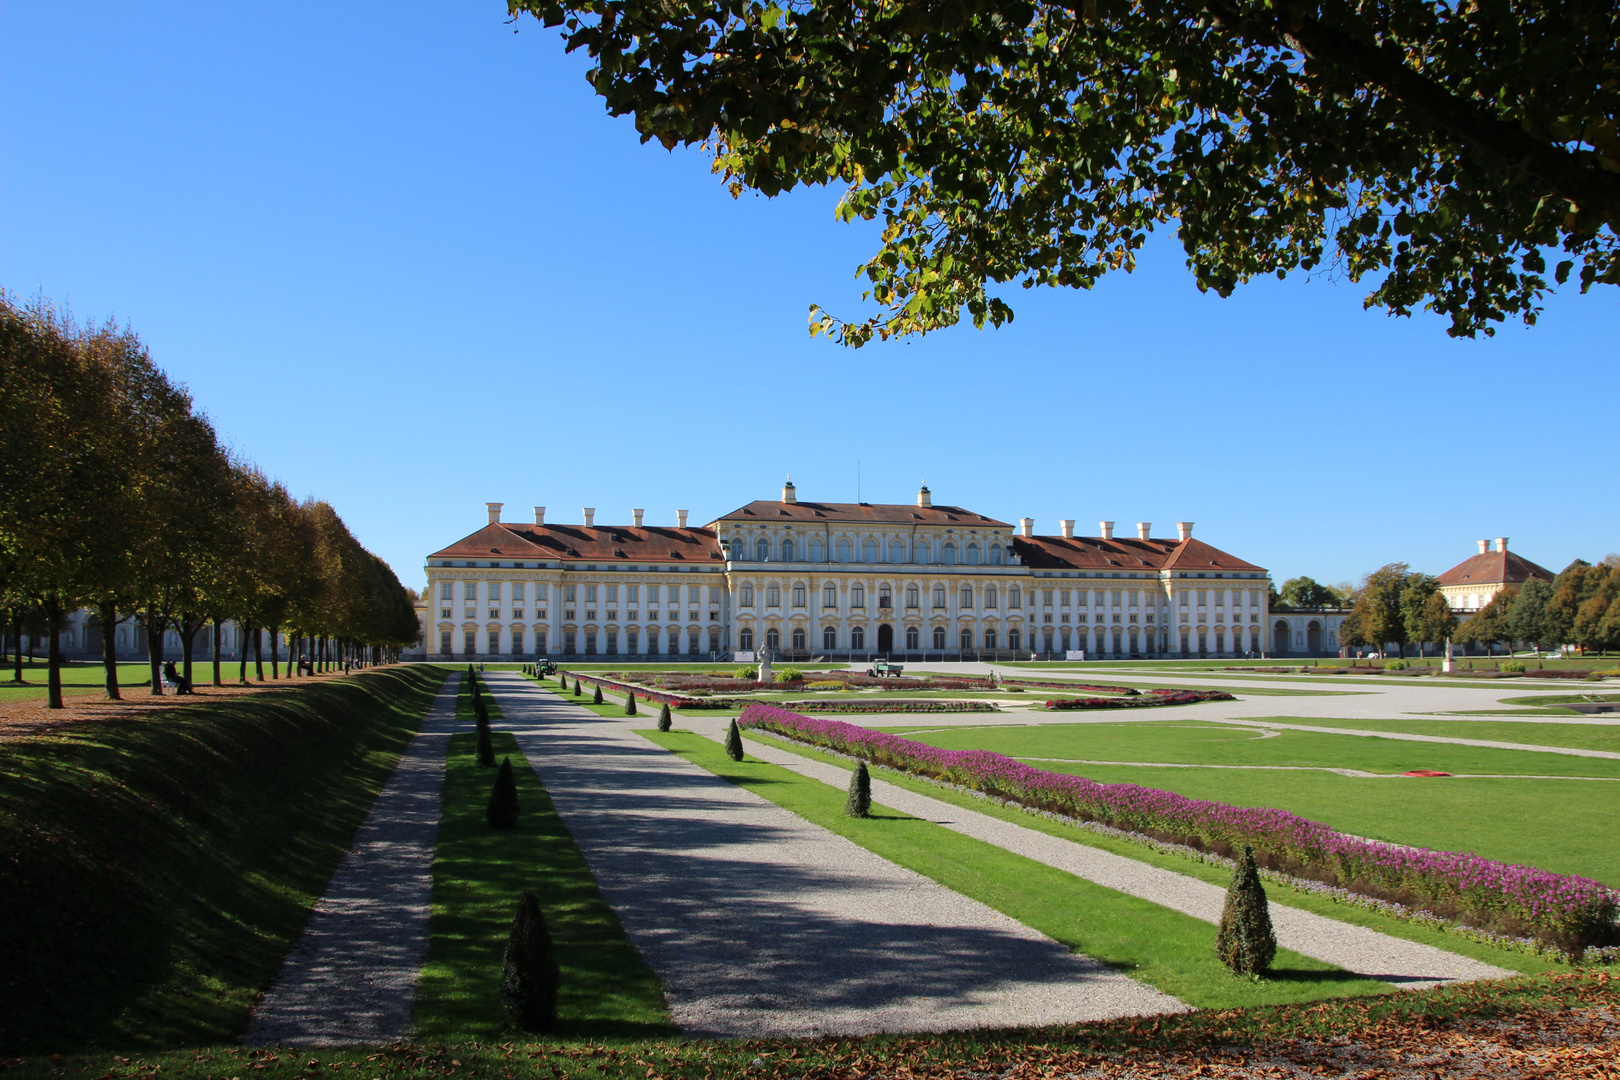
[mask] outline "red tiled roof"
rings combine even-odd
[[[1548,581],[1555,580],[1553,573],[1511,551],[1496,551],[1492,550],[1473,556],[1441,574],[1438,579],[1440,585],[1480,585],[1519,584],[1533,577]]]
[[[1106,540],[1100,537],[1016,536],[1013,540],[1015,550],[1025,565],[1037,569],[1072,569],[1094,571],[1155,571],[1173,569],[1189,572],[1220,571],[1245,571],[1264,572],[1262,568],[1239,559],[1196,539],[1177,542],[1166,539],[1117,538]]]
[[[904,504],[789,502],[758,500],[717,518],[713,525],[723,521],[770,522],[811,522],[815,523],[964,525],[1011,528],[1008,524],[956,506],[934,506],[926,507]]]
[[[492,557],[516,560],[669,563],[704,563],[720,561],[720,548],[713,532],[705,528],[680,528],[609,526],[540,525],[503,523],[488,525],[460,541],[430,555],[430,559],[488,560]]]

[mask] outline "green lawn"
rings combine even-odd
[[[138,723],[111,721],[78,724],[61,733],[0,742],[0,1031],[0,1054],[221,1042],[237,1036],[259,994],[269,985],[443,680],[433,669],[393,668],[333,680],[303,681],[249,696],[214,700],[150,714]]]
[[[413,1021],[416,1037],[434,1041],[503,1041],[522,1036],[508,1025],[498,993],[504,951],[516,900],[525,888],[537,891],[556,949],[561,975],[557,1039],[617,1041],[677,1036],[679,1031],[670,1023],[659,982],[642,962],[604,898],[540,782],[509,733],[497,730],[492,735],[497,758],[512,758],[522,811],[517,829],[492,830],[484,818],[495,770],[476,765],[474,733],[469,729],[450,738],[441,822],[435,855],[430,951],[422,973]],[[473,716],[469,693],[464,682],[457,717],[471,727]],[[492,726],[499,728],[499,711],[490,699]]]
[[[48,666],[44,660],[24,661],[24,681],[21,685],[11,680],[15,670],[13,663],[8,660],[0,669],[0,704],[45,698],[47,690]],[[64,663],[60,668],[64,695],[104,692],[105,672],[101,664],[97,663]],[[150,667],[143,661],[136,663],[118,663],[118,679],[121,691],[139,693],[150,689]],[[200,664],[194,659],[193,676],[200,682],[210,678],[208,662]]]
[[[644,732],[645,737],[802,817],[964,895],[980,901],[1074,949],[1201,1008],[1231,1008],[1388,992],[1389,984],[1357,976],[1282,949],[1273,978],[1257,982],[1233,977],[1213,956],[1214,926],[1170,909],[1111,890],[926,821],[874,804],[872,819],[858,820],[843,815],[843,792],[784,768],[750,759],[733,763],[715,741],[679,729],[670,733]]]
[[[1105,783],[1131,783],[1243,806],[1278,807],[1351,833],[1399,843],[1455,851],[1473,851],[1490,858],[1592,877],[1620,887],[1620,850],[1612,844],[1607,824],[1620,816],[1620,781],[1613,779],[1544,780],[1514,774],[1539,774],[1599,778],[1620,777],[1620,761],[1293,731],[1266,738],[1258,730],[1175,720],[1158,723],[1055,725],[931,730],[911,737],[948,749],[988,749],[1026,760],[1038,768],[1087,776]],[[1325,766],[1387,773],[1426,768],[1455,773],[1510,774],[1504,778],[1357,778],[1317,770]],[[1084,764],[1035,758],[1084,759],[1094,761],[1308,767],[1307,771]],[[1275,719],[1323,725],[1332,721]]]
[[[1597,750],[1620,753],[1620,716],[1610,716],[1618,722],[1607,724],[1577,724],[1538,720],[1534,723],[1481,720],[1414,719],[1409,720],[1270,717],[1257,719],[1313,726],[1505,742],[1564,748]],[[1568,775],[1567,763],[1600,760],[1532,755],[1545,766],[1532,771]],[[1537,717],[1557,715],[1549,713],[1535,713]]]

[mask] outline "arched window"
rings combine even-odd
[[[1000,543],[992,542],[989,546],[989,563],[992,565],[1002,565],[1003,561],[1003,549]]]
[[[998,592],[995,585],[991,584],[985,586],[984,591],[984,605],[985,609],[996,609],[998,605]]]
[[[971,629],[961,629],[959,636],[961,650],[967,650],[972,649],[973,633]]]
[[[740,534],[733,537],[730,542],[731,558],[738,560],[746,560],[748,550],[748,546],[746,538]]]
[[[889,544],[889,554],[888,561],[892,563],[904,563],[904,545],[899,539],[892,539]]]
[[[892,591],[889,583],[885,582],[879,585],[878,600],[878,607],[881,609],[889,609],[893,607],[892,598]]]
[[[868,537],[864,542],[862,549],[862,558],[864,562],[871,563],[877,562],[879,557],[879,545],[876,539]]]
[[[980,565],[980,550],[979,545],[975,542],[970,542],[967,547],[966,552],[966,560],[969,565]]]
[[[743,651],[752,651],[754,646],[754,634],[752,628],[743,628],[739,633],[739,648]],[[649,639],[656,647],[656,635],[650,635]]]
[[[997,631],[994,629],[986,629],[984,632],[984,648],[992,650],[997,648]]]
[[[754,606],[754,589],[752,583],[745,583],[740,586],[739,593],[739,607],[750,608]]]
[[[852,549],[850,541],[846,538],[842,538],[837,541],[836,550],[836,561],[840,563],[847,563],[851,561],[852,557]]]
[[[795,561],[796,555],[795,543],[792,537],[784,537],[781,543],[781,559],[788,562]]]
[[[823,562],[825,558],[825,548],[821,537],[812,537],[808,544],[810,562]]]
[[[780,648],[780,634],[777,628],[769,628],[766,633],[766,647],[770,649],[775,650]]]
[[[668,652],[672,655],[678,654],[680,650],[680,633],[678,627],[669,627],[667,633]]]
[[[945,587],[941,584],[936,584],[933,591],[933,608],[936,610],[942,610],[946,608],[946,594]]]
[[[828,626],[823,629],[822,639],[824,648],[829,650],[836,649],[837,633],[836,628],[832,626]]]
[[[957,550],[954,542],[948,541],[944,544],[942,551],[942,562],[947,565],[954,565],[957,560]]]
[[[755,541],[755,561],[763,562],[769,560],[770,552],[770,542],[766,537],[761,537]]]
[[[1008,649],[1016,651],[1021,648],[1021,632],[1017,629],[1010,629],[1008,636]]]
[[[914,561],[918,563],[929,563],[931,552],[929,542],[925,540],[918,540],[915,545],[914,556]]]
[[[932,642],[933,648],[942,650],[946,648],[946,630],[942,627],[935,627],[932,636]]]
[[[905,646],[907,650],[916,651],[920,646],[920,637],[918,628],[914,626],[906,627],[905,636]]]
[[[919,609],[919,590],[917,584],[911,584],[906,587],[906,609]]]
[[[794,628],[791,635],[792,647],[801,651],[807,647],[807,638],[804,628]]]
[[[851,629],[850,634],[852,650],[863,650],[865,647],[864,634],[864,628],[857,626]]]

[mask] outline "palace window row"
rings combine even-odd
[[[916,540],[908,560],[905,542],[892,538],[885,547],[876,537],[866,537],[857,547],[849,538],[840,538],[832,544],[833,562],[902,563],[935,564],[936,547],[927,539]],[[982,547],[978,541],[969,541],[960,549],[955,540],[946,540],[937,547],[938,563],[948,565],[1002,565],[1005,561],[1005,545],[988,540]],[[755,562],[781,561],[792,562],[801,561],[800,546],[794,537],[788,536],[775,543],[768,537],[757,537],[751,544],[739,534],[733,538],[730,546],[735,558],[746,558],[750,550]],[[812,563],[827,563],[828,549],[821,536],[811,536],[804,545],[803,558]]]

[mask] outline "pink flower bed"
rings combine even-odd
[[[841,698],[835,699],[783,702],[784,707],[803,712],[846,713],[962,713],[998,711],[994,705],[984,702],[929,699],[918,700]]]
[[[1082,777],[1036,769],[989,751],[952,751],[835,720],[809,717],[760,702],[745,707],[738,724],[768,731],[907,772],[960,785],[1000,799],[1228,856],[1249,845],[1262,865],[1367,896],[1426,908],[1441,916],[1490,931],[1530,937],[1580,957],[1588,947],[1605,945],[1616,939],[1616,894],[1600,882],[1487,859],[1471,854],[1408,848],[1346,836],[1324,825],[1281,810],[1238,807],[1130,784],[1105,784]]]
[[[571,680],[578,680],[582,685],[600,686],[605,690],[612,690],[621,693],[633,693],[638,697],[656,704],[669,704],[672,708],[703,709],[731,707],[736,703],[722,699],[700,699],[594,675],[564,671],[559,671],[558,676]]]
[[[1043,706],[1050,710],[1071,710],[1149,707],[1193,703],[1207,701],[1226,701],[1235,700],[1231,694],[1221,691],[1200,691],[1166,689],[1150,691],[1146,694],[1130,697],[1055,699],[1046,701]]]

